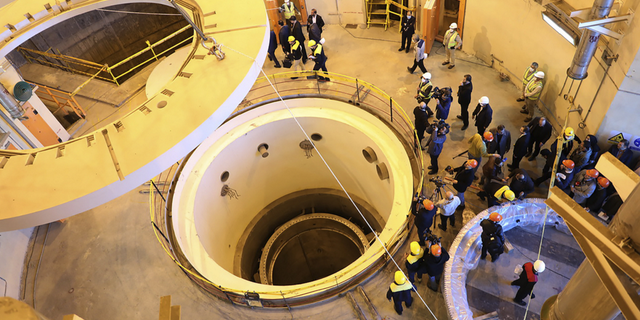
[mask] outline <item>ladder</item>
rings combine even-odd
[[[367,29],[373,24],[380,24],[385,26],[385,31],[389,25],[389,9],[390,3],[386,0],[367,0]]]

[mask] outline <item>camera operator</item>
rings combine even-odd
[[[431,165],[427,168],[431,170],[427,173],[430,175],[436,174],[439,170],[438,163],[438,158],[443,149],[443,145],[446,140],[446,135],[449,131],[449,125],[444,122],[444,120],[440,120],[440,121],[433,123],[430,127],[426,129],[426,132],[431,135],[426,143],[427,147],[427,152],[431,159]]]
[[[465,208],[465,199],[464,194],[467,188],[473,183],[474,171],[478,164],[476,160],[472,159],[468,159],[462,166],[453,169],[449,167],[445,170],[451,174],[455,173],[455,175],[452,187],[458,192],[457,196],[459,197],[460,201],[460,205],[458,208],[462,210]]]
[[[435,243],[431,243],[429,252],[424,257],[424,270],[429,276],[428,287],[432,290],[437,292],[438,290],[440,279],[443,272],[445,263],[449,260],[450,257],[446,250],[442,247],[439,242]]]
[[[436,88],[436,93],[434,93],[433,97],[436,98],[437,105],[436,106],[436,115],[435,115],[438,120],[447,120],[449,114],[451,103],[453,99],[451,95],[451,88],[441,88],[443,89]]]
[[[424,199],[423,200],[421,196],[418,200],[418,202],[422,201],[422,205],[417,210],[412,210],[412,214],[416,216],[415,220],[415,224],[418,232],[419,242],[420,246],[425,246],[425,242],[426,234],[430,232],[429,229],[433,222],[433,219],[437,211],[432,201],[428,199]]]
[[[418,103],[425,103],[424,107],[427,111],[429,117],[433,116],[433,112],[428,108],[428,104],[432,97],[433,93],[433,86],[431,82],[431,73],[427,72],[421,76],[421,81],[418,85],[417,89],[417,93],[415,97]]]

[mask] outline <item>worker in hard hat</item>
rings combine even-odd
[[[449,260],[450,257],[446,250],[438,243],[434,243],[436,244],[431,244],[428,254],[424,256],[424,269],[425,273],[429,275],[429,280],[427,286],[432,290],[437,292],[439,285],[441,276],[443,272],[445,263]]]
[[[556,175],[554,185],[563,190],[568,190],[573,179],[574,175],[574,171],[575,165],[573,161],[568,159],[565,159],[559,163],[556,171]],[[539,178],[534,181],[534,186],[537,187],[548,179],[552,177],[552,172],[548,171]]]
[[[441,65],[449,65],[447,69],[452,69],[455,65],[455,50],[460,49],[462,42],[460,37],[457,31],[457,23],[454,22],[450,24],[449,28],[446,32],[443,39],[443,45],[445,46],[446,54],[446,60]]]
[[[527,84],[524,91],[525,103],[527,110],[522,110],[519,112],[524,113],[529,115],[524,121],[529,123],[533,118],[535,111],[536,106],[541,94],[543,87],[543,80],[545,75],[543,71],[539,71],[534,74],[533,79]]]
[[[314,40],[309,40],[308,45],[312,54],[308,57],[313,60],[315,63],[313,70],[315,71],[322,70],[326,76],[327,72],[326,63],[326,58],[322,44],[318,43]],[[331,80],[327,77],[322,76],[318,72],[318,81],[325,82]]]
[[[561,161],[568,158],[570,153],[573,148],[574,140],[578,143],[582,143],[580,139],[576,136],[573,128],[567,126],[564,130],[560,138],[561,144],[561,153],[559,159]],[[549,149],[549,154],[547,157],[548,160],[543,169],[543,174],[551,170],[554,161],[557,153],[558,139],[556,139],[552,144]],[[529,161],[534,160],[530,156]]]
[[[306,39],[302,30],[301,24],[297,20],[295,16],[292,16],[289,21],[290,21],[291,29],[291,33],[300,44],[300,49],[302,53],[302,64],[306,64],[308,57],[307,59],[307,54],[304,43]]]
[[[450,223],[451,227],[455,227],[455,212],[461,203],[460,197],[454,195],[452,191],[447,191],[444,198],[435,203],[435,205],[438,209],[441,219],[441,223],[437,225],[441,230],[446,231],[447,229],[447,221],[451,222]]]
[[[411,293],[414,287],[411,283],[407,281],[404,275],[401,271],[396,271],[394,277],[394,282],[390,286],[387,292],[387,298],[390,302],[393,297],[394,304],[394,308],[398,315],[402,315],[403,310],[402,303],[403,301],[408,309],[410,307],[413,301]]]
[[[509,186],[512,192],[513,191],[517,198],[521,200],[534,191],[534,182],[526,170],[520,169],[514,169],[509,175],[507,180],[505,180]]]
[[[487,131],[481,134],[476,134],[471,137],[468,141],[469,145],[468,154],[469,159],[473,159],[477,161],[478,167],[481,163],[483,157],[494,157],[499,155],[495,154],[491,154],[487,152],[487,144],[492,141],[494,137],[491,133]]]
[[[464,195],[467,189],[473,182],[474,178],[474,174],[478,164],[477,160],[473,159],[469,159],[462,165],[454,169],[449,169],[448,172],[452,174],[455,173],[452,187],[457,191],[457,196],[460,200],[460,204],[457,208],[460,210],[464,210],[465,206],[465,197]]]
[[[402,33],[402,37],[401,46],[398,51],[406,50],[406,53],[408,53],[410,49],[411,39],[415,31],[415,26],[416,18],[412,15],[412,11],[407,11],[405,16],[403,16],[401,21]],[[425,72],[427,71],[422,71]]]
[[[524,72],[522,79],[522,93],[520,97],[516,100],[519,102],[525,101],[525,90],[527,86],[528,83],[533,79],[534,75],[537,71],[538,67],[538,63],[536,62],[532,62],[532,63]],[[526,111],[526,105],[521,108]]]
[[[437,211],[432,201],[428,199],[424,199],[418,207],[418,210],[412,210],[412,212],[415,216],[415,223],[418,233],[419,243],[422,247],[426,245],[425,239],[428,232],[430,232],[430,228],[433,223],[433,219]]]
[[[489,103],[489,97],[484,96],[479,99],[478,104],[472,114],[472,119],[475,119],[475,126],[477,127],[478,133],[482,135],[486,130],[489,126],[492,120],[493,111]]]
[[[486,197],[488,208],[490,208],[502,201],[513,201],[517,198],[515,194],[508,185],[504,185],[500,182],[492,181],[485,185],[484,190],[478,193],[479,198],[484,201]]]
[[[428,127],[425,132],[430,135],[426,141],[422,145],[426,146],[427,150],[426,150],[430,157],[430,163],[431,163],[428,167],[429,171],[428,174],[431,175],[437,174],[439,171],[438,159],[443,149],[443,145],[447,138],[447,134],[449,131],[448,125],[447,125],[442,121],[439,123],[435,123]]]
[[[469,124],[469,115],[468,108],[471,101],[471,95],[473,90],[472,79],[471,75],[466,74],[460,84],[457,91],[458,98],[458,102],[461,108],[461,114],[456,117],[463,121],[463,125],[461,130],[466,130]]]
[[[424,103],[429,116],[430,117],[434,114],[428,106],[428,104],[431,99],[433,92],[433,86],[431,82],[431,73],[427,72],[422,74],[420,82],[417,88],[417,93],[415,97],[418,103],[420,104]]]
[[[523,269],[518,279],[511,282],[511,286],[518,286],[520,287],[515,296],[513,300],[516,303],[522,306],[526,306],[528,304],[522,300],[530,294],[531,295],[531,299],[535,299],[535,295],[532,291],[534,287],[538,280],[538,274],[543,272],[546,268],[544,262],[540,260],[536,260],[534,263],[528,262],[523,265],[522,268]]]
[[[423,73],[427,72],[425,65],[424,67],[424,62],[428,55],[425,52],[425,41],[416,33],[413,38],[414,47],[415,51],[414,62],[412,67],[407,67],[408,73],[412,74],[418,66]]]
[[[577,204],[583,205],[586,200],[594,193],[596,187],[597,179],[600,173],[595,169],[587,169],[579,172],[575,175],[570,186],[570,189],[573,195],[573,199]]]
[[[481,238],[482,244],[482,251],[480,259],[486,259],[487,253],[492,256],[491,257],[492,262],[495,262],[504,251],[504,245],[505,239],[503,229],[500,223],[502,220],[502,216],[497,212],[492,212],[487,219],[483,219],[480,223],[482,230]]]
[[[610,185],[610,181],[606,178],[602,176],[598,176],[597,181],[596,188],[593,194],[587,199],[585,203],[584,208],[587,212],[596,213],[596,214],[600,212],[606,198],[610,194],[608,194],[607,190]]]
[[[303,52],[302,54],[301,46],[300,42],[293,36],[289,36],[288,39],[290,46],[291,52],[288,58],[289,60],[293,60],[292,69],[293,71],[304,70],[304,66],[301,61]],[[299,77],[291,77],[291,79],[296,79]]]
[[[415,281],[415,274],[418,273],[418,282],[422,279],[423,272],[421,272],[422,259],[424,254],[424,251],[418,242],[414,241],[410,243],[410,253],[407,257],[405,264],[407,270],[409,281],[413,284]]]
[[[530,161],[533,161],[540,151],[542,146],[548,141],[552,134],[553,128],[551,124],[547,121],[546,117],[537,117],[531,120],[527,126],[529,129],[530,138],[529,143],[527,147],[527,153],[523,156]]]
[[[280,13],[284,13],[283,14],[284,19],[288,21],[297,14],[299,15],[301,14],[297,7],[296,7],[294,3],[289,0],[284,0],[284,3],[278,8]]]

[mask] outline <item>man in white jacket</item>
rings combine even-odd
[[[424,73],[428,72],[424,65],[424,59],[426,58],[425,49],[425,41],[417,34],[415,34],[413,40],[415,52],[414,63],[412,67],[407,67],[408,72],[412,75],[416,68],[419,67],[423,74]]]
[[[435,205],[437,207],[441,217],[441,223],[437,226],[445,232],[447,228],[447,220],[449,220],[451,227],[455,227],[455,212],[461,202],[459,197],[455,196],[451,191],[446,191],[446,199],[443,199],[437,202]]]

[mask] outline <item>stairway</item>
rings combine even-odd
[[[373,24],[380,24],[385,26],[385,31],[389,25],[389,7],[390,3],[385,0],[367,0],[367,29]]]

